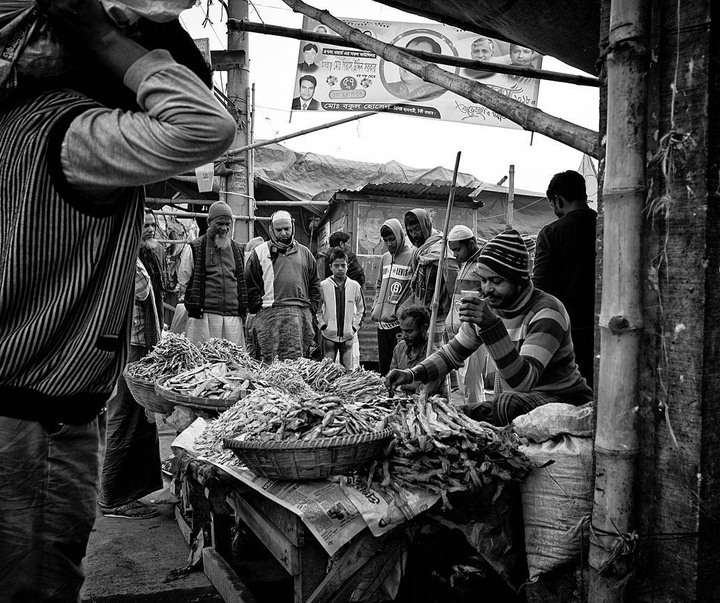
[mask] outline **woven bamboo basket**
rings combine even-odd
[[[258,475],[269,478],[291,480],[306,480],[323,478],[333,475],[341,475],[358,469],[374,460],[394,435],[391,429],[351,436],[324,438],[313,440],[261,442],[257,441],[243,442],[228,438],[223,438],[223,445],[230,450],[250,469]]]
[[[153,381],[141,379],[131,375],[129,375],[126,368],[123,375],[130,391],[137,402],[151,412],[166,414],[171,414],[174,410],[174,405],[158,396],[155,390],[155,386]]]
[[[164,383],[171,377],[164,377],[155,380],[155,392],[164,402],[197,409],[222,411],[229,408],[244,396],[246,390],[239,389],[232,393],[228,398],[208,397],[198,397],[179,393],[164,386]]]

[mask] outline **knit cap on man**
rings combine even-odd
[[[521,235],[515,230],[509,230],[498,235],[489,241],[482,249],[477,261],[491,270],[499,276],[510,282],[521,284],[527,283],[529,279],[529,258],[527,248]]]
[[[214,219],[221,216],[225,216],[232,219],[232,211],[229,205],[222,201],[217,201],[212,204],[209,209],[207,221],[210,222]]]

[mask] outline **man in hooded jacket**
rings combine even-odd
[[[381,268],[376,285],[376,291],[371,314],[372,320],[377,323],[379,373],[385,375],[389,370],[394,348],[401,333],[400,325],[397,315],[398,305],[406,296],[410,281],[411,271],[412,249],[405,236],[399,220],[392,218],[383,223],[380,232],[381,236],[388,250],[381,258]]]
[[[400,303],[402,307],[409,305],[422,305],[432,312],[432,303],[434,294],[440,255],[443,243],[443,233],[433,227],[431,218],[428,212],[420,207],[406,212],[404,217],[406,230],[409,240],[414,246],[411,268],[412,274],[407,298]],[[443,344],[444,325],[450,304],[450,297],[445,290],[445,274],[443,274],[440,283],[440,295],[438,299],[438,312],[436,317],[434,342],[439,345]],[[446,255],[445,265],[445,272],[457,272],[457,263]]]
[[[245,271],[248,293],[249,312],[255,313],[254,327],[261,360],[271,363],[274,358],[295,360],[301,357],[309,357],[309,352],[314,340],[313,315],[317,313],[321,302],[321,292],[315,259],[309,249],[295,240],[294,227],[291,216],[287,211],[278,211],[272,215],[269,235],[271,240],[262,243],[253,249],[247,261]]]

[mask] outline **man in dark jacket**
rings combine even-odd
[[[534,268],[532,278],[534,286],[558,298],[564,305],[570,317],[572,337],[576,359],[580,372],[592,388],[594,373],[593,355],[594,351],[595,260],[596,256],[596,212],[588,207],[584,176],[574,171],[566,171],[553,176],[547,190],[547,197],[558,220],[542,228],[537,238]]]
[[[192,342],[199,343],[214,338],[221,338],[231,341],[244,348],[244,318],[248,309],[247,288],[244,273],[245,261],[243,247],[231,238],[232,210],[225,202],[217,201],[211,205],[208,215],[208,232],[191,242],[184,251],[178,273],[178,284],[189,316],[185,333]]]

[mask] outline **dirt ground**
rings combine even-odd
[[[146,520],[132,520],[103,517],[99,512],[89,542],[85,565],[87,578],[81,593],[82,603],[120,603],[124,602],[183,603],[222,602],[221,598],[200,568],[188,573],[181,571],[188,566],[190,550],[175,520],[173,498],[166,489],[145,497],[144,502],[156,501],[160,516]],[[167,427],[160,430],[161,459],[170,456],[170,445],[176,434]]]

